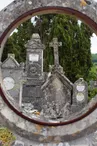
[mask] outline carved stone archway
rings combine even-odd
[[[1,86],[0,91],[1,95],[0,100],[0,116],[4,118],[3,122],[2,123],[6,125],[16,132],[20,135],[22,135],[21,131],[23,132],[23,136],[27,136],[27,135],[31,134],[33,140],[36,141],[48,142],[50,141],[55,142],[57,137],[58,137],[59,141],[66,141],[75,139],[78,137],[91,133],[96,130],[97,124],[97,117],[96,119],[97,112],[97,108],[96,110],[97,104],[97,99],[96,97],[95,101],[91,102],[81,116],[76,115],[76,118],[70,121],[65,122],[61,123],[45,123],[33,120],[28,118],[24,116],[11,105],[8,101],[2,89],[2,78],[1,81]],[[29,0],[14,0],[10,5],[3,9],[0,13],[0,58],[1,58],[3,50],[4,45],[10,33],[20,24],[33,16],[38,15],[49,13],[65,13],[71,15],[73,15],[77,17],[83,21],[88,25],[97,33],[97,3],[93,0],[92,0],[88,3],[81,0]],[[46,136],[44,135],[44,131],[46,131]],[[51,127],[53,126],[58,126],[56,127]]]

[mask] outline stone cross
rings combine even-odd
[[[59,65],[59,60],[58,47],[61,46],[62,46],[62,42],[58,42],[58,39],[57,38],[53,38],[53,42],[50,43],[50,47],[53,47],[54,49],[54,64],[57,68]]]

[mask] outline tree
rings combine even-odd
[[[75,17],[66,15],[58,14],[47,14],[49,15],[44,15],[35,17],[35,24],[33,25],[30,20],[20,25],[17,29],[18,31],[14,33],[13,34],[9,39],[6,46],[5,47],[5,51],[3,56],[3,60],[6,52],[7,54],[10,50],[11,51],[16,54],[16,59],[18,59],[20,63],[21,61],[25,61],[26,49],[24,45],[30,38],[33,32],[39,33],[42,41],[45,45],[46,49],[44,51],[44,71],[48,71],[49,69],[49,65],[53,64],[54,63],[53,50],[49,47],[49,43],[52,41],[53,37],[57,37],[59,42],[60,40],[62,43],[62,47],[60,47],[59,52],[59,56],[61,67],[62,65],[65,72],[65,75],[73,82],[79,78],[79,77],[83,77],[85,80],[87,77],[92,64],[91,61],[91,55],[90,48],[91,44],[90,39],[92,35],[92,33],[90,29],[86,25],[82,23],[79,25],[78,21]]]
[[[62,42],[62,46],[59,50],[59,52],[60,64],[62,65],[66,75],[69,79],[73,82],[82,76],[85,80],[87,77],[92,64],[91,59],[91,54],[90,49],[91,43],[90,39],[92,35],[92,33],[90,29],[86,25],[82,23],[79,26],[78,20],[74,17],[66,15],[59,14],[57,15],[45,15],[38,18],[38,21],[41,20],[39,25],[38,25],[41,31],[42,39],[45,44],[46,48],[44,56],[45,62],[44,67],[47,71],[48,69],[48,63],[53,64],[53,53],[49,47],[49,42],[54,38],[52,37],[57,37],[58,39],[58,40]],[[37,24],[36,22],[36,26],[37,28]],[[40,34],[40,31],[39,32]]]
[[[97,64],[97,52],[96,54],[92,54],[92,59],[93,63]]]
[[[26,58],[26,50],[25,45],[29,39],[30,39],[32,34],[33,34],[34,30],[34,26],[32,22],[30,21],[32,20],[29,20],[23,23],[17,28],[17,32],[15,32],[9,37],[7,42],[5,46],[2,58],[2,62],[3,61],[7,58],[7,54],[10,53],[14,53],[18,62],[24,62]]]

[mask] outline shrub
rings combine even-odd
[[[88,93],[88,97],[90,101],[94,96],[95,98],[95,96],[97,93],[97,88],[92,88],[94,89],[89,88]]]

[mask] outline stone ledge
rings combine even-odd
[[[2,101],[3,107],[0,111],[0,117],[3,117],[3,122],[0,118],[0,123],[1,123],[6,126],[13,130],[16,133],[31,140],[39,142],[49,142],[49,140],[53,142],[54,140],[55,142],[56,137],[59,137],[62,142],[67,141],[71,141],[78,138],[91,133],[95,131],[97,126],[97,110],[96,110],[88,116],[85,118],[75,123],[73,123],[68,125],[53,127],[55,126],[44,126],[32,123],[23,119],[12,111],[4,102],[1,96],[0,99],[1,103]]]

